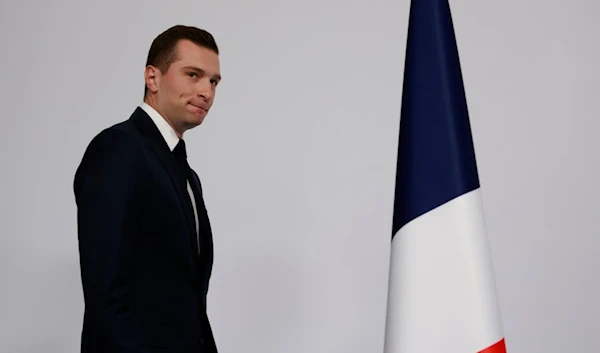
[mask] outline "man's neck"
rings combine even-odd
[[[169,124],[177,136],[178,138],[182,139],[183,137],[183,132],[179,132],[179,131],[170,120],[158,107],[158,106],[152,96],[148,96],[144,98],[144,103],[145,103],[151,107]]]

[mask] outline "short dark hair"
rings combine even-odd
[[[180,40],[188,40],[201,47],[209,49],[219,55],[219,50],[213,35],[206,30],[191,26],[179,25],[175,25],[158,35],[153,41],[150,48],[147,59],[146,66],[151,65],[156,67],[163,73],[167,72],[170,66],[177,58],[176,46]],[[144,97],[146,96],[148,89],[145,84]]]

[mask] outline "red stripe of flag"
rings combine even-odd
[[[483,350],[478,352],[479,353],[506,353],[505,341],[504,338],[498,342],[491,346]]]

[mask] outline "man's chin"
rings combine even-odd
[[[192,107],[193,108],[188,108],[186,121],[190,124],[199,125],[202,123],[207,114],[207,112],[206,111],[197,109]]]
[[[193,114],[192,115],[188,117],[187,122],[190,127],[195,127],[201,125],[205,118],[205,114],[201,115],[197,115]]]

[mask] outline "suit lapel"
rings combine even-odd
[[[201,248],[201,252],[207,250],[203,248],[207,245],[203,242],[202,236],[205,232],[205,216],[206,212],[203,200],[203,194],[202,196],[201,186],[194,172],[190,169],[189,179],[190,183],[194,196],[196,205],[196,209],[198,214],[198,219],[199,239]]]
[[[149,138],[151,147],[154,152],[168,174],[175,189],[185,215],[188,232],[191,241],[193,258],[196,259],[197,255],[196,238],[196,234],[195,219],[191,202],[187,189],[179,181],[182,177],[179,167],[176,160],[158,129],[154,124],[150,118],[139,106],[131,117],[137,124],[141,131]]]
[[[156,141],[153,141],[151,145],[155,153],[169,174],[171,181],[176,190],[182,207],[183,207],[187,222],[189,232],[191,237],[195,232],[195,223],[191,201],[187,190],[181,182],[178,181],[184,176],[182,176],[178,165],[173,156],[166,145],[163,146]]]
[[[210,223],[204,202],[201,183],[196,173],[192,170],[190,170],[190,184],[192,188],[196,202],[196,208],[198,213],[199,233],[199,239],[201,247],[202,260],[211,261],[213,253],[212,234]]]

